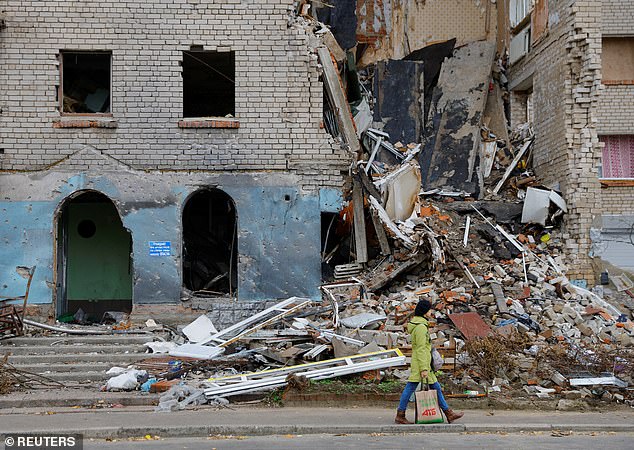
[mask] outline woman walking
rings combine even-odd
[[[412,351],[411,364],[411,373],[407,383],[402,394],[395,419],[395,423],[400,424],[413,424],[406,419],[406,411],[410,397],[416,390],[419,383],[424,382],[437,392],[439,405],[445,414],[449,424],[461,418],[465,414],[461,412],[455,412],[450,409],[443,395],[440,384],[437,380],[436,376],[431,367],[431,352],[432,348],[431,341],[428,330],[428,322],[425,317],[431,309],[431,303],[427,300],[420,300],[415,309],[414,316],[408,324],[408,332],[411,336]]]

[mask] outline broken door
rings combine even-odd
[[[231,197],[219,189],[204,189],[196,192],[188,199],[183,210],[183,286],[198,295],[207,296],[235,296],[237,284],[237,219],[235,205]]]
[[[67,202],[64,206],[58,219],[58,297],[57,312],[61,315],[68,313],[75,314],[80,308],[94,320],[100,320],[105,311],[121,311],[130,312],[132,308],[132,261],[131,257],[132,241],[129,231],[124,228],[120,217],[112,201],[104,195],[94,192],[86,192]]]

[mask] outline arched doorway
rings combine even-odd
[[[58,248],[57,253],[57,271],[58,275],[57,294],[57,316],[75,314],[80,308],[87,316],[89,321],[101,321],[104,311],[117,311],[130,312],[132,308],[132,241],[130,232],[124,228],[119,214],[112,201],[102,193],[87,191],[66,201],[57,217]]]
[[[235,296],[237,287],[237,217],[235,205],[231,197],[219,189],[204,189],[196,192],[186,201],[183,211],[182,221],[183,225],[183,286],[198,295],[211,297],[224,296]]]

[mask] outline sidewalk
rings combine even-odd
[[[467,410],[463,419],[453,424],[419,425],[395,425],[393,421],[395,413],[394,409],[378,408],[269,408],[240,406],[234,409],[224,409],[203,408],[170,413],[155,413],[148,407],[138,407],[93,410],[58,408],[44,413],[40,410],[0,410],[0,433],[37,432],[49,432],[83,433],[85,438],[118,438],[142,436],[149,434],[164,437],[196,437],[212,435],[273,435],[296,434],[336,434],[470,432],[499,432],[514,433],[536,431],[568,430],[582,432],[625,432],[634,433],[634,409],[622,409],[610,413],[592,412],[586,413],[574,412],[503,411]],[[413,418],[413,408],[407,417]]]

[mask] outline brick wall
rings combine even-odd
[[[340,169],[347,167],[348,157],[321,128],[323,90],[316,59],[308,50],[308,37],[301,27],[288,25],[292,0],[222,0],[211,2],[196,0],[165,0],[117,2],[40,0],[5,0],[7,29],[0,31],[0,110],[0,146],[5,152],[0,157],[0,170],[33,170],[43,168],[89,145],[137,169],[156,170],[190,170],[233,171],[288,170],[306,174],[306,185],[328,185],[338,187],[341,183]],[[202,45],[205,50],[230,50],[235,52],[235,110],[240,128],[179,128],[178,123],[182,116],[181,54],[193,45]],[[108,50],[112,52],[112,94],[111,109],[116,128],[55,128],[53,124],[60,119],[56,88],[59,84],[59,50]]]
[[[511,127],[514,128],[521,124],[528,122],[527,107],[528,94],[518,91],[511,92],[510,102],[511,108],[510,107],[511,119]]]
[[[604,86],[600,96],[597,110],[598,126],[598,130],[600,134],[634,134],[634,85],[618,85],[616,86]],[[634,21],[632,25],[634,28]]]
[[[608,85],[603,87],[600,97],[597,113],[599,134],[634,134],[634,85]],[[634,2],[627,0],[602,0],[602,28],[603,36],[634,36]],[[617,187],[611,186],[601,190],[601,206],[600,211],[605,214],[631,214],[634,209],[634,187]]]
[[[565,67],[564,62],[566,58],[565,39],[570,29],[570,1],[562,2],[555,2],[551,0],[549,4],[549,12],[560,18],[559,22],[550,24],[548,35],[538,42],[532,50],[511,68],[510,76],[511,84],[516,80],[532,78],[535,141],[534,145],[533,162],[537,173],[545,183],[565,182],[564,171],[567,157],[564,109],[567,97],[563,87],[565,80]],[[511,97],[511,110],[525,108],[521,93]],[[525,115],[518,112],[517,121],[513,124],[518,124]],[[519,105],[513,106],[513,99],[520,100]]]
[[[602,0],[602,31],[604,35],[631,35],[633,32],[634,16],[634,3],[630,0]]]
[[[547,35],[535,44],[529,53],[511,69],[511,82],[532,76],[534,107],[534,127],[536,135],[533,160],[536,173],[545,184],[558,182],[569,207],[563,230],[563,240],[568,258],[571,278],[584,278],[593,284],[594,274],[588,253],[591,245],[589,233],[593,218],[599,211],[601,196],[597,174],[600,150],[596,128],[596,113],[600,90],[601,50],[601,3],[590,0],[572,0],[560,1],[550,0],[548,5],[549,15],[549,27]]]

